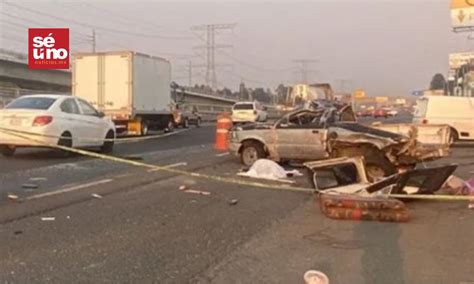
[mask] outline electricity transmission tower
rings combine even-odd
[[[298,68],[297,73],[301,74],[301,83],[307,84],[308,82],[308,78],[310,74],[315,72],[317,71],[309,68],[311,64],[313,64],[317,62],[317,60],[313,59],[296,59],[292,61],[299,66],[296,68]]]
[[[206,85],[210,86],[214,89],[217,88],[217,84],[216,65],[215,57],[216,50],[226,48],[232,48],[232,45],[220,44],[216,44],[215,38],[216,34],[216,31],[223,30],[232,30],[236,24],[205,24],[191,27],[192,31],[205,31],[205,45],[199,46],[196,48],[204,48],[206,51],[206,63],[205,65],[206,69],[206,73],[205,77]]]

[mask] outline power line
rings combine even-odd
[[[119,30],[107,27],[93,25],[83,22],[78,21],[71,19],[67,19],[46,13],[38,11],[19,5],[8,2],[4,2],[4,4],[35,14],[40,15],[61,21],[70,24],[74,24],[98,30],[106,31],[123,35],[135,36],[148,38],[152,38],[182,40],[187,40],[192,38],[190,37],[182,37],[166,36],[155,34],[149,34],[132,32],[124,30]]]
[[[301,82],[306,84],[307,82],[308,84],[308,75],[311,73],[315,72],[315,70],[311,70],[309,67],[310,65],[318,61],[314,59],[296,59],[292,61],[299,65],[299,71],[298,71],[301,75]]]

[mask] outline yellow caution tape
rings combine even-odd
[[[316,189],[310,188],[281,185],[275,185],[256,182],[245,181],[233,178],[205,174],[180,170],[163,166],[154,165],[113,156],[97,153],[80,149],[72,148],[64,146],[51,144],[45,144],[44,142],[19,134],[17,130],[13,131],[0,128],[0,132],[6,132],[17,137],[28,140],[45,145],[45,146],[83,155],[100,159],[108,160],[131,165],[155,170],[156,171],[162,171],[187,176],[222,182],[261,188],[310,193],[318,193],[322,191]],[[440,195],[430,195],[416,194],[412,195],[396,194],[387,194],[382,196],[394,198],[414,199],[423,200],[454,201],[474,201],[474,196],[462,196]]]
[[[171,132],[163,134],[151,135],[140,137],[117,138],[105,138],[101,139],[93,138],[73,138],[80,141],[85,141],[94,142],[101,141],[106,142],[110,141],[119,142],[140,141],[153,139],[165,137],[170,136],[174,134],[183,132],[186,130],[181,130],[183,131]],[[43,134],[25,131],[21,131],[14,129],[0,127],[0,130],[3,130],[7,132],[13,132],[33,136],[49,138],[60,139],[72,139],[69,137],[64,137],[60,136]],[[37,142],[39,141],[34,141]]]

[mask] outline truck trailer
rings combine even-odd
[[[171,66],[168,60],[131,51],[119,51],[115,52],[81,53],[73,54],[72,79],[72,94],[86,100],[114,121],[118,134],[139,135],[147,135],[150,130],[159,130],[172,131],[175,125],[171,105],[170,83],[171,79]]]

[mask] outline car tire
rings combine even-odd
[[[100,152],[103,153],[111,153],[113,152],[114,142],[114,132],[111,130],[109,130],[106,135],[105,139],[113,139],[111,140],[105,140],[103,144],[100,149]]]
[[[200,128],[201,126],[201,118],[197,118],[196,124],[196,128]]]
[[[174,121],[172,120],[174,119],[170,119],[168,122],[167,126],[164,131],[166,132],[164,133],[169,133],[174,131],[175,125]]]
[[[185,118],[183,124],[183,128],[189,128],[189,119],[187,118]]]
[[[62,133],[60,138],[59,139],[57,145],[66,147],[71,148],[72,148],[73,144],[73,140],[72,135],[70,132],[67,131]],[[62,157],[66,158],[72,156],[72,152],[65,150],[60,150],[61,156]]]
[[[144,121],[141,124],[141,136],[147,136],[149,133],[149,126],[148,122]]]
[[[13,156],[16,150],[16,147],[14,146],[13,146],[4,145],[0,146],[0,152],[3,156],[8,157],[9,157]]]
[[[450,143],[453,143],[458,141],[459,140],[459,136],[457,131],[453,128],[451,128],[450,131]]]
[[[240,152],[241,163],[246,166],[248,167],[252,166],[255,161],[259,159],[265,158],[267,156],[263,146],[261,143],[253,141],[248,141],[250,142],[244,142],[244,143]]]
[[[396,169],[394,165],[389,161],[381,151],[375,150],[369,150],[364,154],[365,168],[367,177],[370,182],[373,182],[380,178],[389,176],[396,173]]]

